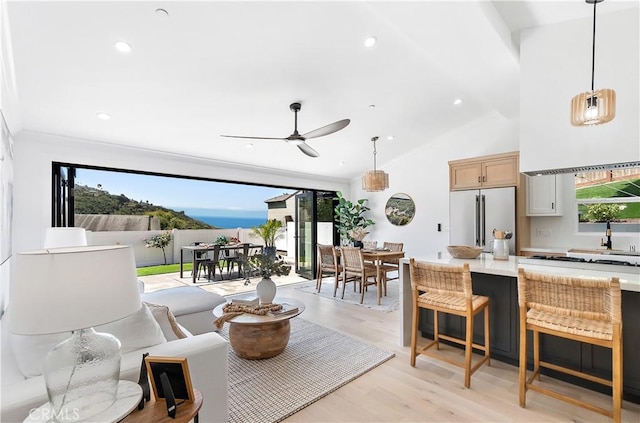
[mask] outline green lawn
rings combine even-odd
[[[588,187],[576,188],[576,198],[579,199],[604,198],[621,197],[640,196],[640,177],[639,179],[615,182]],[[623,191],[629,194],[625,194],[619,191]]]
[[[166,265],[162,265],[152,266],[137,268],[137,276],[147,276],[161,274],[172,273],[176,273],[180,271],[180,264],[168,264]],[[189,262],[190,263],[184,263],[183,270],[186,271],[191,271],[193,264]]]

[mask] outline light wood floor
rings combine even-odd
[[[490,367],[482,366],[472,377],[470,390],[463,387],[463,369],[420,355],[415,368],[409,365],[409,347],[399,346],[400,312],[384,313],[302,292],[294,285],[278,286],[278,295],[297,299],[305,303],[306,309],[300,317],[307,320],[364,340],[395,353],[395,357],[288,418],[285,422],[574,422],[609,422],[609,418],[533,392],[527,393],[527,408],[520,408],[518,404],[517,367],[493,360]],[[555,388],[563,390],[595,404],[608,407],[611,402],[608,396],[543,377]],[[624,401],[623,406],[622,422],[640,423],[640,405]],[[461,350],[444,346],[453,355],[461,355]],[[364,301],[375,301],[375,288]]]

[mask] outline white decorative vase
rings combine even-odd
[[[274,281],[269,278],[264,278],[256,285],[256,293],[259,299],[259,304],[271,304],[276,294],[276,285]]]

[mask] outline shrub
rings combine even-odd
[[[621,206],[617,204],[609,204],[600,203],[596,204],[592,204],[588,206],[586,212],[587,218],[591,221],[598,222],[602,222],[613,221],[617,220],[621,211]]]

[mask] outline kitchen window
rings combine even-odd
[[[640,167],[633,167],[629,168],[583,172],[575,174],[575,192],[578,215],[578,232],[591,232],[604,233],[607,222],[611,222],[612,231],[620,233],[640,233]]]

